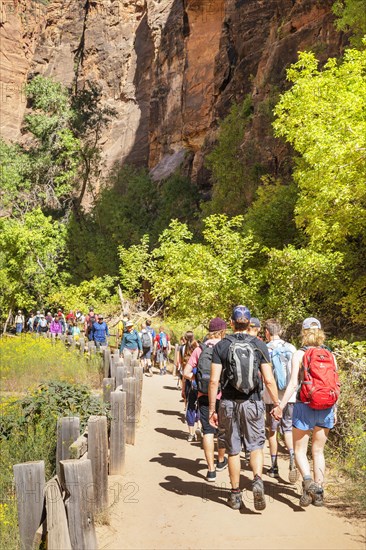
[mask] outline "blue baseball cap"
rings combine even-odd
[[[231,319],[234,321],[240,321],[249,320],[251,319],[251,315],[249,310],[246,306],[240,305],[234,307],[232,312]]]

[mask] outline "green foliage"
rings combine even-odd
[[[258,249],[251,235],[245,236],[241,231],[243,220],[239,215],[230,220],[224,215],[212,215],[204,220],[203,243],[199,244],[191,242],[193,236],[186,224],[173,220],[168,228],[160,235],[159,246],[151,252],[153,261],[147,278],[152,285],[151,292],[154,297],[165,302],[168,313],[194,322],[207,321],[210,317],[218,315],[224,316],[228,314],[232,304],[241,301],[252,305],[257,287],[253,271],[247,266]]]
[[[25,215],[23,219],[0,219],[0,283],[2,287],[2,293],[0,299],[0,307],[6,309],[13,308],[17,304],[23,307],[32,307],[44,301],[46,295],[50,293],[62,280],[60,269],[63,263],[65,251],[65,229],[64,225],[52,220],[37,209]]]
[[[128,250],[122,246],[119,247],[119,257],[121,261],[120,269],[121,285],[128,293],[131,296],[139,290],[145,273],[148,269],[149,256],[149,239],[148,235],[144,235],[139,245],[132,245]]]
[[[2,207],[10,212],[14,209],[19,215],[19,211],[23,211],[27,204],[27,197],[30,187],[30,183],[26,176],[26,169],[27,165],[26,158],[21,149],[18,145],[12,145],[6,144],[0,137],[0,203]]]
[[[260,274],[264,286],[262,295],[262,308],[267,316],[277,316],[285,326],[306,317],[310,313],[316,315],[320,314],[322,308],[328,306],[334,314],[334,293],[337,287],[337,283],[342,264],[342,255],[336,252],[324,254],[308,248],[297,249],[289,245],[282,250],[272,249],[268,250],[268,263]]]
[[[366,9],[364,0],[336,0],[333,6],[333,12],[337,17],[336,26],[338,30],[352,33],[350,40],[352,46],[359,48],[363,48],[364,44],[362,39],[366,34]]]
[[[112,305],[117,303],[118,299],[116,291],[116,284],[117,278],[106,275],[103,277],[93,277],[92,279],[83,281],[78,285],[68,285],[62,284],[47,296],[47,304],[48,308],[53,309],[60,307],[65,311],[80,309],[86,312],[90,306],[101,312],[105,312],[106,304]]]
[[[300,53],[299,61],[288,69],[288,78],[293,84],[292,88],[283,95],[275,109],[276,119],[274,126],[276,134],[285,138],[300,155],[294,175],[299,191],[298,199],[295,208],[295,219],[297,227],[305,232],[309,239],[309,247],[326,256],[334,252],[342,254],[345,268],[342,279],[333,291],[333,303],[342,308],[343,315],[350,316],[353,322],[365,323],[365,314],[362,305],[365,299],[366,223],[366,120],[364,115],[366,108],[366,51],[346,50],[343,60],[329,59],[321,72],[313,53]],[[325,296],[328,286],[321,288],[319,295]]]
[[[366,121],[364,115],[366,107],[366,51],[347,50],[342,63],[338,63],[336,59],[329,59],[322,71],[318,71],[318,63],[313,53],[300,53],[298,62],[288,68],[287,77],[294,85],[281,98],[275,109],[277,119],[274,124],[276,134],[285,138],[301,156],[294,177],[300,188],[300,196],[295,210],[297,226],[304,228],[309,237],[312,246],[319,249],[342,246],[350,238],[365,238],[366,230],[366,188],[364,183],[366,178]]]
[[[278,180],[273,180],[267,177],[262,177],[262,184],[257,190],[257,196],[255,200],[244,216],[244,226],[247,231],[251,231],[256,241],[265,246],[280,249],[284,246],[293,243],[299,239],[299,235],[297,231],[294,219],[294,210],[298,195],[298,191],[295,184],[284,185]]]
[[[338,341],[329,342],[334,349],[340,373],[341,387],[341,394],[337,412],[338,420],[330,439],[332,456],[335,464],[338,469],[342,468],[354,483],[352,487],[347,486],[347,497],[352,497],[366,510],[366,408],[365,402],[366,386],[366,342],[355,342],[351,345],[345,341]]]
[[[220,124],[217,144],[211,153],[206,157],[208,168],[212,171],[213,181],[212,200],[203,206],[205,214],[223,212],[231,216],[244,212],[251,200],[253,189],[248,177],[248,168],[243,161],[243,154],[240,147],[243,142],[245,129],[251,118],[252,110],[252,102],[249,96],[240,104],[233,104],[228,115]]]

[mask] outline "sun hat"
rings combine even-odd
[[[316,328],[321,329],[321,325],[320,321],[313,317],[311,317],[305,319],[302,324],[302,329],[306,330],[312,328]]]
[[[251,319],[251,315],[249,310],[246,306],[240,305],[238,305],[233,308],[231,319],[234,321],[249,320]]]
[[[257,328],[261,328],[261,324],[259,319],[254,317],[253,316],[250,320],[250,326],[253,327]]]
[[[218,317],[211,319],[208,328],[209,332],[215,332],[219,331],[224,330],[227,328],[227,324],[222,318]]]
[[[134,325],[135,324],[131,321],[127,321],[126,323],[126,327],[130,327]]]

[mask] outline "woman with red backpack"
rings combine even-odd
[[[282,418],[282,412],[293,392],[297,390],[297,400],[294,406],[293,415],[293,438],[296,463],[303,477],[303,492],[300,498],[300,506],[305,507],[312,503],[316,506],[323,505],[325,466],[324,449],[329,431],[336,424],[336,402],[339,396],[339,382],[335,357],[324,345],[325,335],[318,320],[312,317],[304,320],[302,326],[302,347],[293,354],[291,378],[281,402],[271,412],[275,419]],[[313,463],[313,478],[311,475],[310,466],[307,456],[307,452],[311,430],[312,434],[311,444]]]

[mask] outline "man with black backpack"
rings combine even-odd
[[[276,420],[270,413],[274,406],[267,390],[264,388],[263,398],[266,408],[266,421],[271,459],[271,466],[267,473],[270,477],[276,478],[279,477],[279,472],[277,460],[277,453],[278,449],[277,434],[278,430],[283,435],[285,443],[290,455],[289,470],[289,481],[294,484],[297,480],[298,476],[294,455],[292,433],[292,425],[293,409],[296,398],[296,392],[291,396],[280,420]],[[282,328],[279,322],[275,319],[268,319],[265,323],[265,336],[270,355],[274,377],[277,384],[279,399],[281,401],[291,377],[292,358],[297,349],[293,345],[281,339]]]
[[[203,434],[203,447],[208,467],[206,478],[208,482],[216,482],[216,473],[224,470],[227,466],[228,462],[225,456],[225,447],[221,445],[220,437],[218,440],[218,458],[215,465],[214,458],[214,437],[218,430],[209,423],[209,408],[208,393],[213,351],[214,347],[225,335],[227,326],[225,321],[218,317],[211,320],[209,324],[209,333],[207,337],[192,353],[183,371],[184,378],[196,383],[198,394],[198,405]],[[217,394],[216,409],[218,408],[219,399],[221,394]]]
[[[242,505],[242,499],[239,485],[240,481],[240,462],[241,438],[243,437],[246,449],[250,454],[250,463],[254,477],[252,485],[255,510],[264,510],[266,506],[262,477],[263,463],[263,449],[265,442],[264,406],[261,395],[263,386],[263,380],[274,404],[278,404],[278,391],[273,375],[267,346],[259,339],[248,334],[251,316],[248,308],[239,304],[233,310],[231,318],[231,324],[234,334],[227,336],[215,345],[213,352],[209,390],[209,421],[212,426],[224,429],[225,433],[225,445],[229,456],[228,461],[230,480],[232,488],[228,500],[229,506],[237,511]],[[216,411],[216,402],[218,386],[221,380],[222,395],[218,415]]]

